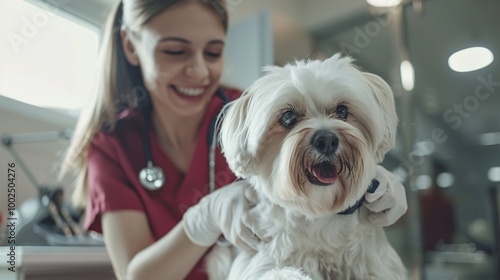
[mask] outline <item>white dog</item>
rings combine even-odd
[[[221,145],[229,165],[236,175],[248,181],[259,194],[260,200],[256,207],[259,214],[259,231],[273,240],[262,244],[257,253],[235,252],[229,248],[215,247],[207,259],[207,269],[211,279],[406,279],[406,270],[397,254],[388,242],[382,228],[360,222],[357,213],[351,215],[361,203],[375,176],[377,165],[394,145],[397,123],[393,94],[389,86],[378,76],[360,71],[352,63],[352,58],[337,55],[323,61],[300,61],[281,67],[266,67],[268,74],[257,80],[242,96],[227,107],[221,129]]]

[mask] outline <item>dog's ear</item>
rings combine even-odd
[[[220,140],[222,151],[225,156],[229,166],[236,176],[242,178],[246,178],[256,173],[256,170],[254,161],[255,157],[255,152],[250,150],[249,145],[249,131],[250,121],[248,118],[249,103],[251,99],[251,94],[247,91],[239,98],[226,105],[223,111],[221,119],[222,123],[220,133]]]
[[[376,158],[379,163],[383,161],[385,154],[395,146],[395,143],[397,131],[398,117],[396,111],[393,92],[389,85],[380,77],[374,74],[365,72],[363,74],[372,90],[381,112],[382,116],[384,131],[384,135],[382,140],[376,149]]]

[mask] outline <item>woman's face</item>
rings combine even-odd
[[[223,63],[222,55],[224,47],[225,33],[222,21],[214,11],[205,5],[192,1],[185,1],[172,6],[154,18],[140,30],[138,38],[131,40],[143,74],[145,84],[150,94],[155,110],[166,110],[180,116],[194,116],[204,113],[209,102],[219,85],[219,81],[222,73]]]

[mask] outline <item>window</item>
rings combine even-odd
[[[41,107],[63,110],[78,111],[86,102],[92,83],[99,44],[96,32],[63,17],[63,11],[55,6],[49,6],[45,9],[20,0],[1,0],[0,5],[0,67],[0,95],[33,105]]]

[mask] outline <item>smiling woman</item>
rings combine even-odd
[[[97,59],[98,41],[97,33],[86,27],[62,17],[64,15],[61,7],[50,6],[46,3],[44,8],[32,5],[24,1],[6,0],[0,2],[0,19],[5,20],[5,23],[0,24],[0,36],[6,40],[0,40],[0,62],[0,95],[36,106],[55,109],[70,110],[78,111],[87,99]]]

